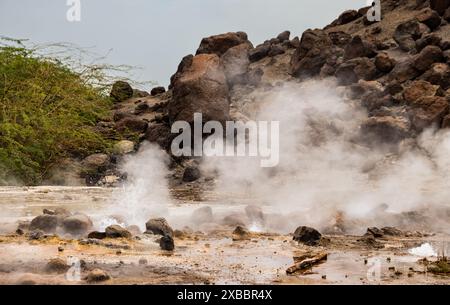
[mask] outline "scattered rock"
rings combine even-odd
[[[435,46],[426,46],[414,59],[413,63],[415,68],[420,71],[423,72],[429,69],[433,63],[440,62],[443,60],[443,53],[441,49],[439,47]]]
[[[412,109],[411,109],[410,113],[413,126],[416,130],[421,131],[425,128],[434,125],[440,126],[443,119],[448,113],[449,109],[449,105],[447,99],[443,97],[435,96],[426,96],[418,99],[410,105]]]
[[[169,251],[173,251],[175,247],[173,238],[171,236],[167,235],[166,235],[161,238],[159,243],[162,250]]]
[[[429,8],[426,8],[421,11],[416,17],[418,21],[423,23],[427,25],[432,31],[439,27],[441,24],[441,18],[437,12]]]
[[[32,231],[36,230],[40,230],[46,233],[53,233],[55,232],[58,225],[58,219],[59,218],[54,215],[39,215],[32,220],[30,224],[29,229]]]
[[[391,236],[404,236],[404,232],[394,227],[383,227],[381,230],[384,235]]]
[[[150,94],[152,95],[150,96],[155,96],[165,93],[166,91],[165,87],[159,86],[157,87],[156,87],[152,89]]]
[[[431,9],[435,10],[438,14],[442,16],[450,6],[450,1],[448,0],[430,0],[430,5]]]
[[[148,126],[148,122],[142,119],[141,119],[134,117],[126,117],[121,120],[117,122],[115,126],[117,130],[118,131],[122,133],[129,132],[139,133],[143,133],[147,130]]]
[[[358,11],[354,10],[346,10],[348,11],[344,11],[338,18],[337,21],[337,25],[343,25],[351,22],[361,17],[362,15],[359,14]]]
[[[368,119],[362,124],[361,129],[362,134],[370,141],[374,140],[386,143],[396,143],[405,138],[409,136],[410,130],[410,123],[407,118],[396,116],[379,116],[375,117],[372,117]]]
[[[290,64],[291,73],[293,76],[302,78],[314,76],[319,74],[327,59],[333,52],[332,48],[333,44],[326,31],[320,30],[308,30],[303,33],[299,46],[292,57]]]
[[[132,234],[130,232],[118,225],[114,225],[107,227],[105,231],[106,237],[111,238],[131,238],[132,236]]]
[[[182,180],[184,181],[182,182],[193,182],[201,178],[201,174],[200,170],[196,167],[187,167],[184,172]]]
[[[335,75],[341,85],[349,85],[357,82],[361,79],[366,80],[371,80],[375,78],[377,71],[375,64],[369,59],[365,57],[360,58],[356,58],[348,61],[340,65],[337,69]]]
[[[398,44],[403,51],[408,52],[416,47],[415,41],[420,38],[422,34],[422,30],[419,23],[416,19],[414,19],[409,21],[399,24],[396,29],[394,35],[394,39]]]
[[[45,233],[41,230],[33,230],[33,231],[29,233],[28,238],[30,240],[38,240],[44,237],[45,235]]]
[[[106,281],[110,279],[110,276],[103,270],[97,268],[89,272],[86,278],[86,281],[89,283],[95,283],[102,282]]]
[[[62,223],[62,227],[66,233],[68,233],[76,236],[79,235],[83,235],[87,233],[92,227],[93,225],[90,219],[87,215],[79,213],[72,216],[70,216],[64,219]]]
[[[422,97],[427,96],[435,96],[439,87],[428,82],[423,80],[417,80],[419,81],[414,81],[404,90],[403,95],[405,101],[409,103],[412,103]]]
[[[318,245],[322,237],[321,233],[318,231],[312,228],[304,226],[297,228],[294,233],[293,240],[297,241],[309,246],[314,246]]]
[[[382,52],[378,54],[375,59],[375,65],[378,70],[384,73],[388,73],[391,72],[394,67],[395,67],[396,61],[390,57],[389,56],[387,53],[383,52]]]
[[[422,80],[424,80],[434,85],[440,86],[443,90],[446,90],[450,88],[450,68],[447,64],[443,63],[436,63],[419,78]]]
[[[384,234],[383,231],[375,227],[372,227],[367,229],[367,233],[365,234],[369,234],[375,237],[375,238],[379,238],[383,237]]]
[[[118,81],[113,84],[113,86],[110,95],[116,103],[117,102],[121,102],[126,100],[132,97],[133,95],[133,90],[131,86],[126,82],[122,81]]]
[[[235,46],[248,42],[247,34],[243,32],[237,32],[235,33],[231,32],[223,34],[216,35],[205,38],[203,38],[197,51],[195,55],[204,54],[215,54],[219,56],[223,55],[227,50]]]
[[[270,44],[262,44],[249,51],[249,58],[250,62],[256,62],[268,56],[271,49],[271,48]]]
[[[106,238],[107,237],[105,232],[94,231],[88,234],[88,239],[96,239],[101,240]]]
[[[158,235],[167,236],[173,236],[173,230],[169,225],[165,218],[157,218],[155,219],[150,219],[146,224],[147,233],[150,233]]]
[[[290,39],[290,33],[291,35],[290,31],[285,31],[281,33],[277,36],[278,42],[279,40],[282,44],[282,42],[287,41]]]
[[[347,61],[348,60],[360,57],[366,57],[371,58],[375,56],[377,54],[375,50],[375,46],[368,42],[362,39],[360,35],[356,35],[345,48],[344,57]]]
[[[62,274],[67,272],[70,268],[70,266],[63,260],[59,258],[53,258],[55,259],[51,259],[46,265],[45,270],[47,273],[51,273]]]

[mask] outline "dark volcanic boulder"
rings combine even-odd
[[[48,273],[61,274],[66,273],[70,268],[70,267],[63,259],[59,258],[55,258],[49,260],[45,267],[45,271]]]
[[[35,217],[31,222],[29,227],[29,231],[40,230],[46,233],[53,233],[55,232],[58,225],[58,217],[54,215],[49,215],[46,214]]]
[[[159,243],[162,250],[169,251],[173,251],[175,247],[174,243],[174,239],[171,236],[167,235],[161,238]]]
[[[440,126],[444,117],[448,114],[449,106],[447,99],[443,97],[435,96],[427,96],[419,98],[410,105],[412,109],[410,112],[412,123],[415,129],[419,131],[434,124]]]
[[[443,53],[442,51],[439,47],[430,45],[426,47],[414,58],[414,67],[418,70],[423,72],[429,69],[433,63],[439,62],[443,61]]]
[[[403,92],[403,96],[404,100],[408,103],[412,103],[419,99],[420,98],[427,96],[435,96],[439,87],[428,82],[423,80],[412,81],[411,83]]]
[[[338,46],[342,48],[343,48],[349,44],[352,39],[352,36],[349,34],[345,32],[341,31],[337,31],[335,32],[331,32],[329,33],[329,37],[334,45]]]
[[[155,124],[150,124],[145,134],[145,139],[150,142],[159,144],[162,148],[166,150],[170,149],[171,143],[171,141],[173,138],[170,128],[171,127],[166,124],[162,123],[159,123]]]
[[[132,87],[126,82],[122,81],[118,81],[113,84],[113,86],[110,95],[114,100],[116,102],[120,102],[128,99],[132,97],[134,92],[133,91]]]
[[[253,49],[249,50],[249,58],[250,62],[256,62],[268,56],[270,51],[271,51],[271,45],[268,43],[264,44],[262,44],[258,46]]]
[[[444,15],[445,11],[450,7],[450,0],[430,0],[430,7],[434,10],[440,15]]]
[[[368,141],[372,141],[372,140],[389,143],[395,143],[409,136],[410,128],[410,123],[407,119],[402,117],[386,116],[378,116],[376,117],[372,117],[368,119],[362,124],[361,129],[362,134]]]
[[[316,29],[317,30],[308,30],[303,33],[299,46],[293,55],[290,64],[291,74],[296,77],[306,77],[318,75],[326,62],[328,57],[334,52],[332,48],[333,44],[327,33],[325,31]]]
[[[131,238],[132,236],[132,234],[127,230],[118,225],[114,225],[107,227],[105,230],[106,237],[111,238]]]
[[[345,46],[344,58],[348,60],[360,57],[366,57],[370,58],[374,57],[377,53],[376,52],[376,47],[370,43],[364,40],[358,35],[354,37],[346,47]]]
[[[414,60],[411,58],[406,58],[396,64],[394,68],[389,75],[389,81],[392,82],[399,83],[403,83],[407,81],[415,78],[420,75],[420,72],[416,69],[414,67]]]
[[[349,10],[345,11],[338,17],[337,22],[338,25],[341,25],[349,23],[357,19],[362,16],[355,10]]]
[[[116,123],[116,129],[120,132],[124,132],[128,131],[131,132],[142,133],[146,131],[149,123],[141,119],[134,117],[125,117],[125,118]]]
[[[227,50],[231,48],[240,44],[248,42],[247,34],[243,32],[237,32],[235,33],[232,32],[223,34],[216,35],[205,38],[203,38],[199,47],[195,55],[204,54],[215,54],[219,56],[223,55]]]
[[[185,170],[182,178],[184,182],[192,182],[197,180],[201,177],[201,173],[199,169],[196,167],[187,167]]]
[[[101,240],[106,238],[107,237],[105,232],[94,231],[88,234],[88,236],[89,239],[97,239]]]
[[[434,33],[426,35],[416,41],[416,48],[419,52],[423,50],[425,47],[429,45],[440,46],[442,41],[442,38]]]
[[[91,230],[93,225],[92,222],[88,216],[80,213],[66,218],[62,221],[62,227],[66,233],[68,233],[74,235],[83,235],[90,231]]]
[[[377,72],[375,64],[368,58],[364,57],[365,58],[356,58],[343,63],[337,69],[335,75],[341,85],[349,85],[357,82],[361,79],[366,80],[371,80],[375,78]]]
[[[165,87],[161,86],[160,86],[153,88],[151,91],[151,96],[154,96],[165,93],[166,92]]]
[[[305,244],[305,245],[314,246],[318,245],[322,237],[321,233],[318,231],[312,228],[304,226],[297,228],[294,233],[293,240]]]
[[[228,86],[223,68],[220,63],[219,56],[212,54],[202,54],[194,57],[190,66],[184,68],[173,84],[173,96],[168,105],[169,117],[171,123],[181,120],[193,123],[194,113],[202,113],[204,121],[208,121],[213,120],[221,122],[227,121],[229,118]]]
[[[290,38],[290,33],[291,35],[290,31],[285,31],[281,33],[277,36],[278,41],[281,43],[289,40]]]
[[[375,59],[375,65],[378,70],[384,73],[389,73],[395,67],[396,61],[392,58],[386,53],[384,52],[382,52],[378,54]]]
[[[415,19],[399,24],[397,27],[394,34],[394,39],[402,50],[407,52],[415,48],[415,41],[420,38],[422,34],[422,30],[419,22]]]
[[[418,21],[423,23],[427,25],[431,30],[434,30],[439,27],[442,21],[441,18],[437,12],[431,9],[427,8],[423,10],[416,16],[416,17]]]
[[[446,90],[450,88],[450,68],[447,64],[443,63],[436,63],[419,78],[426,81],[427,81],[432,84],[437,85],[438,85],[443,88],[442,89]]]
[[[150,219],[146,224],[146,228],[147,232],[145,233],[151,233],[157,235],[169,236],[173,236],[173,230],[168,223],[165,218],[157,218],[155,219]]]

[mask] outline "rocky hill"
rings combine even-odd
[[[382,0],[382,22],[368,22],[366,15],[368,7],[344,12],[334,21],[323,29],[308,29],[298,37],[291,38],[291,33],[287,31],[254,47],[244,32],[228,33],[203,38],[195,55],[185,55],[172,78],[168,91],[160,87],[152,89],[151,94],[134,90],[127,83],[119,82],[114,85],[111,95],[115,100],[114,121],[98,124],[105,130],[129,130],[142,135],[137,139],[130,139],[137,142],[145,140],[156,143],[168,151],[174,135],[170,133],[170,125],[177,120],[192,121],[194,112],[202,112],[204,120],[246,120],[255,116],[258,111],[260,97],[283,86],[286,82],[297,84],[313,79],[334,79],[347,99],[365,108],[369,116],[360,125],[360,137],[367,146],[385,144],[395,148],[402,141],[416,138],[426,127],[450,128],[449,102],[450,74],[450,1],[400,0]],[[186,181],[196,180],[199,175],[192,167],[192,161],[174,159],[173,168],[178,169],[176,178],[182,179],[184,167],[190,171],[184,175]],[[95,184],[101,178],[96,174]]]

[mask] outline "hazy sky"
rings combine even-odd
[[[195,52],[202,37],[232,31],[246,31],[250,39],[255,45],[275,36],[280,32],[289,29],[295,37],[308,28],[322,27],[329,23],[346,9],[365,7],[367,0],[176,0],[81,0],[81,22],[68,22],[66,18],[68,7],[65,0],[0,0],[0,35],[16,38],[26,38],[35,43],[70,42],[82,47],[92,47],[98,54],[105,54],[112,49],[108,56],[108,62],[114,64],[124,64],[143,67],[135,76],[141,80],[152,80],[166,86],[182,57]]]

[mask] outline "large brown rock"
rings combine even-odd
[[[418,70],[422,72],[428,70],[431,66],[434,63],[443,61],[443,53],[441,49],[439,47],[430,45],[426,47],[414,58],[414,67]]]
[[[90,231],[91,230],[93,226],[92,222],[88,216],[80,213],[72,216],[70,216],[66,218],[62,221],[62,227],[66,233],[68,233],[72,235],[83,235]]]
[[[166,150],[170,149],[172,138],[173,140],[173,135],[171,132],[170,126],[166,124],[162,123],[158,123],[154,124],[150,124],[145,134],[145,139],[150,142],[153,143],[157,143],[162,148]]]
[[[197,55],[202,54],[215,54],[219,56],[223,55],[227,50],[235,46],[248,42],[247,34],[243,32],[237,32],[235,33],[232,32],[223,34],[216,35],[205,38],[203,38],[199,47],[196,53]]]
[[[378,70],[384,73],[389,73],[394,68],[396,63],[395,59],[391,58],[387,53],[383,52],[382,52],[378,54],[375,59],[375,65]]]
[[[431,68],[424,73],[420,78],[431,83],[431,84],[438,85],[444,89],[445,90],[449,89],[450,87],[450,66],[444,63],[435,63],[437,64],[433,64]]]
[[[415,48],[415,41],[420,38],[423,33],[422,29],[419,22],[415,19],[402,23],[398,25],[395,31],[394,35],[394,39],[402,50],[407,52]]]
[[[36,217],[32,220],[29,226],[29,230],[32,231],[36,230],[40,230],[46,233],[54,233],[56,230],[58,223],[58,217],[55,215],[49,215],[45,214]]]
[[[411,58],[405,58],[397,63],[394,68],[389,75],[389,82],[403,83],[407,81],[415,78],[420,75],[420,72],[416,69],[414,67],[414,60]]]
[[[431,9],[427,8],[423,10],[416,16],[416,17],[418,21],[423,23],[427,25],[431,30],[434,30],[440,26],[442,20],[438,13]]]
[[[362,39],[360,35],[356,35],[345,48],[344,57],[347,60],[356,58],[361,57],[366,57],[370,58],[375,56],[377,54],[375,50],[376,50],[375,46],[370,43],[369,42]]]
[[[306,77],[318,75],[326,62],[328,57],[334,52],[332,48],[333,44],[327,33],[325,31],[316,29],[317,30],[308,30],[303,33],[300,43],[300,45],[296,50],[291,59],[290,67],[292,75],[296,77]]]
[[[226,77],[218,56],[214,54],[202,54],[193,57],[190,65],[183,67],[182,71],[173,84],[173,96],[168,105],[169,119],[171,123],[180,120],[189,122],[193,122],[194,113],[202,113],[204,121],[214,120],[223,122],[229,119],[229,111],[228,88]]]
[[[357,19],[362,16],[355,10],[349,10],[345,11],[338,17],[337,22],[338,25],[343,25],[351,22]]]
[[[154,219],[150,219],[146,224],[146,233],[149,233],[157,235],[168,236],[173,236],[173,230],[168,223],[165,218],[156,218]]]
[[[134,92],[133,91],[132,87],[126,82],[122,81],[118,81],[113,84],[112,89],[110,95],[113,99],[115,102],[119,102],[123,101],[132,97]]]
[[[141,119],[134,117],[126,117],[115,124],[116,128],[119,132],[129,132],[142,133],[146,131],[149,123]]]
[[[440,126],[444,117],[448,114],[448,110],[449,106],[447,99],[443,97],[435,96],[426,96],[420,98],[412,103],[411,104],[411,109],[410,114],[412,123],[415,129],[419,131],[434,124]]]
[[[430,83],[426,81],[422,80],[419,80],[412,82],[409,87],[406,88],[403,93],[404,100],[408,103],[412,103],[422,97],[429,96],[435,96],[439,86],[433,85]]]
[[[403,117],[387,116],[378,116],[376,117],[372,117],[368,119],[362,124],[361,129],[362,135],[369,141],[377,141],[389,143],[395,143],[409,136],[410,128],[410,123],[407,119]]]
[[[335,75],[341,85],[349,85],[357,82],[361,79],[366,80],[371,80],[375,77],[377,72],[375,64],[369,59],[365,57],[360,58],[356,58],[348,61],[340,65],[337,69]]]
[[[446,10],[446,9],[450,7],[450,0],[430,0],[430,7],[434,10],[440,15],[443,16]]]

